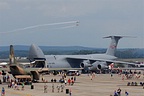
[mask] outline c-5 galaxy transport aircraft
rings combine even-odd
[[[108,68],[108,64],[109,65],[112,63],[117,63],[128,64],[135,65],[135,63],[132,63],[120,61],[116,61],[117,57],[113,56],[115,55],[115,53],[119,39],[120,39],[125,36],[109,36],[107,37],[103,37],[106,38],[111,38],[111,42],[109,47],[106,52],[107,53],[101,54],[97,54],[81,55],[44,55],[44,54],[41,49],[37,46],[33,44],[31,45],[30,49],[29,58],[30,60],[35,62],[36,61],[37,61],[36,66],[38,67],[42,66],[40,67],[45,67],[46,64],[46,67],[51,68],[84,68],[86,70],[90,70],[103,69]]]

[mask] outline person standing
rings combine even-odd
[[[24,90],[24,81],[22,84],[22,89],[20,90]]]
[[[121,89],[119,87],[117,91],[118,95],[119,96],[121,96]]]
[[[2,87],[1,96],[5,96],[5,91],[4,87]]]
[[[54,84],[52,84],[52,91],[54,94]]]
[[[64,85],[61,85],[61,91],[62,93],[64,89]]]
[[[70,88],[69,96],[72,96],[72,92]]]
[[[118,94],[116,90],[114,92],[114,96],[118,96]]]
[[[74,80],[71,80],[71,85],[75,84],[74,83]]]
[[[44,88],[44,93],[47,93],[47,87],[48,87],[45,83]]]
[[[122,80],[124,80],[125,76],[126,75],[122,75]]]
[[[68,80],[68,84],[70,85],[71,81],[70,77]]]
[[[67,79],[65,77],[64,82],[66,86],[67,84]]]
[[[128,96],[129,94],[125,89],[125,96]]]
[[[59,94],[60,88],[59,84],[57,87],[58,92]]]
[[[76,80],[76,76],[74,76],[74,83]]]
[[[113,77],[113,73],[111,71],[111,77]]]

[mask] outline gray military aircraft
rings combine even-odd
[[[55,68],[84,68],[84,70],[88,70],[95,71],[97,69],[103,69],[108,68],[108,66],[112,63],[117,63],[126,64],[135,65],[135,63],[126,62],[120,61],[116,61],[117,57],[116,58],[115,53],[119,39],[120,39],[125,36],[110,36],[106,37],[103,38],[111,38],[111,42],[109,47],[106,52],[107,53],[101,54],[96,54],[80,55],[44,55],[44,54],[41,49],[37,46],[33,44],[32,44],[30,48],[29,57],[27,58],[31,59],[29,60],[34,62],[36,61],[35,65],[36,67],[40,67],[44,68],[42,67]]]

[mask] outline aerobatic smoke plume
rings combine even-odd
[[[1,33],[12,33],[25,30],[32,29],[40,27],[49,26],[59,25],[70,24],[74,24],[74,25],[62,27],[57,29],[64,29],[73,27],[77,26],[79,22],[77,21],[69,21],[67,22],[62,22],[56,23],[44,24],[36,25],[23,28],[19,28],[11,31],[4,32],[0,32]]]

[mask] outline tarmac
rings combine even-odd
[[[76,77],[76,83],[75,81],[74,85],[66,85],[64,88],[63,92],[58,92],[57,87],[58,86],[63,85],[65,84],[57,83],[50,83],[51,79],[56,79],[58,80],[62,77],[58,75],[57,76],[49,75],[44,75],[44,79],[48,81],[48,83],[33,83],[33,89],[31,85],[25,85],[24,90],[21,90],[21,85],[19,86],[20,90],[16,90],[12,88],[8,88],[7,84],[6,83],[0,84],[0,93],[2,89],[3,86],[5,89],[5,95],[3,96],[70,96],[69,94],[66,94],[66,90],[71,90],[71,96],[109,96],[111,95],[113,96],[115,89],[116,91],[119,87],[122,91],[121,92],[121,96],[125,96],[125,90],[128,91],[129,95],[130,96],[144,96],[144,91],[143,86],[140,86],[139,82],[144,82],[144,78],[143,74],[139,79],[137,79],[134,77],[131,79],[126,79],[122,80],[122,76],[118,76],[118,74],[113,74],[112,78],[110,74],[96,74],[94,78],[91,80],[90,76],[87,75],[89,74],[83,74],[81,75]],[[138,86],[127,86],[128,81],[129,82],[137,82],[138,84]],[[44,93],[44,85],[46,85],[48,86],[47,91],[47,93]],[[54,84],[54,92],[52,92],[52,84]],[[71,78],[71,76],[67,76],[67,78]]]

